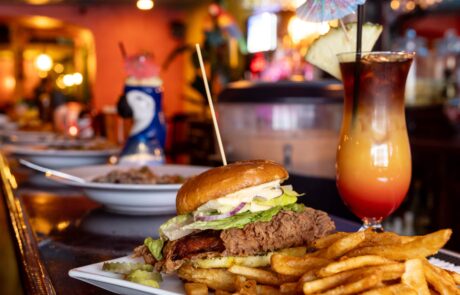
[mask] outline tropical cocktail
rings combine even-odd
[[[337,184],[341,197],[353,213],[363,220],[365,228],[371,226],[377,228],[381,227],[380,222],[397,209],[407,194],[411,177],[411,157],[404,112],[404,95],[406,78],[413,58],[413,54],[401,52],[371,52],[361,54],[361,59],[357,62],[356,53],[346,53],[338,55],[344,88],[345,96],[342,126],[337,152]],[[355,77],[359,77],[358,88],[355,84]],[[360,68],[356,76],[356,67]]]

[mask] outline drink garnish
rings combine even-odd
[[[341,76],[338,59],[336,57],[337,54],[347,52],[352,52],[356,51],[357,23],[350,23],[345,26],[346,32],[340,27],[331,29],[327,34],[323,35],[316,39],[309,49],[306,58],[308,62],[316,66],[340,80],[341,80]],[[371,51],[378,39],[384,27],[378,24],[367,23],[363,25],[362,36],[362,52]]]

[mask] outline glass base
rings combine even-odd
[[[370,218],[364,218],[363,220],[363,224],[359,230],[360,231],[366,230],[366,229],[370,228],[375,232],[384,232],[384,229],[382,223],[382,219]]]

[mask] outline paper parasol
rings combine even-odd
[[[364,4],[365,0],[306,0],[306,2],[297,8],[296,12],[298,17],[306,21],[313,22],[320,22],[329,21],[335,19],[339,19],[349,14],[353,13],[357,10],[357,6]]]

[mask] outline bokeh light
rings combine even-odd
[[[137,8],[141,10],[149,10],[153,8],[154,7],[154,3],[153,0],[138,0],[136,4]]]
[[[53,61],[51,57],[47,54],[43,53],[37,56],[35,60],[35,66],[36,66],[38,70],[45,72],[50,71],[53,65]]]

